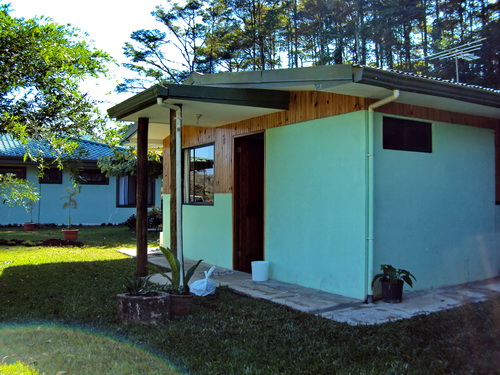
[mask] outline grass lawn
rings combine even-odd
[[[71,374],[140,374],[137,369],[119,367],[120,361],[145,369],[145,374],[155,374],[154,369],[146,369],[147,364],[166,366],[165,357],[178,368],[194,374],[359,374],[416,373],[499,374],[500,365],[500,299],[452,310],[381,325],[354,327],[290,310],[282,306],[233,294],[227,288],[219,288],[214,296],[196,298],[192,314],[186,317],[177,317],[160,327],[120,326],[115,316],[115,295],[123,291],[123,280],[135,270],[134,261],[113,250],[118,247],[132,247],[134,235],[123,227],[82,228],[80,239],[88,245],[80,248],[32,247],[0,247],[0,356],[10,363],[22,362],[50,375],[64,370]],[[0,238],[39,239],[50,234],[40,230],[30,233],[4,228],[0,230]],[[7,334],[16,330],[19,343],[15,345]],[[57,363],[56,367],[48,367],[48,362]]]

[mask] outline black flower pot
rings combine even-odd
[[[392,282],[381,280],[382,290],[382,301],[389,303],[402,303],[403,285],[404,284],[403,280],[397,280],[394,282]]]

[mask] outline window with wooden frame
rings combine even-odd
[[[184,172],[184,194],[183,192],[184,203],[198,205],[214,205],[214,145],[211,144],[187,149],[184,150],[183,158]]]
[[[136,176],[119,176],[117,179],[117,207],[136,207],[136,183],[137,179]],[[155,202],[155,180],[150,180],[147,187],[148,197],[147,206],[154,206]]]
[[[2,175],[11,174],[15,175],[16,178],[25,180],[26,178],[26,168],[24,167],[15,167],[5,166],[1,166],[0,169],[0,174]]]
[[[45,168],[43,172],[43,176],[39,177],[39,183],[44,184],[62,184],[62,172],[63,171],[58,168]]]
[[[432,153],[432,124],[427,122],[418,121],[383,116],[383,148],[385,149],[431,153]]]

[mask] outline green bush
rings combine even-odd
[[[148,212],[148,228],[159,228],[162,224],[162,211],[157,207],[152,207]],[[136,216],[137,215],[133,214],[122,224],[124,224],[128,226],[130,230],[134,230],[135,232],[136,226]]]

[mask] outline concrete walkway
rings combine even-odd
[[[430,290],[404,292],[402,304],[390,304],[379,301],[371,304],[367,304],[359,300],[275,280],[270,280],[263,282],[253,282],[250,274],[223,268],[217,267],[210,278],[219,286],[227,286],[235,292],[249,297],[267,300],[284,305],[295,310],[318,315],[328,319],[353,325],[366,324],[378,324],[457,307],[463,304],[484,301],[495,296],[500,296],[500,277],[484,281]],[[168,267],[168,263],[158,249],[150,249],[148,255],[148,262],[160,266]],[[211,268],[211,264],[201,263],[190,282],[204,278],[204,272]],[[150,280],[160,284],[166,283],[166,279],[159,275],[154,275]],[[135,257],[135,249],[123,249],[118,251]],[[195,262],[189,259],[185,259],[186,270]]]

